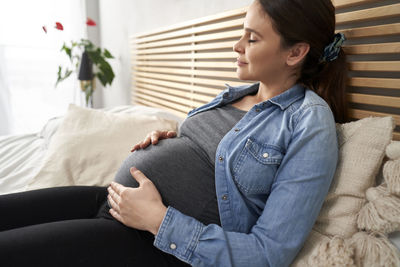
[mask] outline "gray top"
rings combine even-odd
[[[182,123],[179,137],[162,140],[156,145],[151,145],[145,149],[136,151],[129,156],[124,162],[117,173],[115,181],[127,186],[134,187],[138,186],[137,182],[131,176],[129,169],[133,166],[140,170],[155,184],[162,197],[164,204],[172,206],[185,214],[193,217],[206,224],[214,223],[220,225],[218,206],[216,196],[214,171],[216,150],[220,141],[227,132],[243,117],[246,112],[229,105],[221,107],[205,111],[188,118]]]

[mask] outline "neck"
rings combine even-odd
[[[278,95],[289,89],[295,85],[297,80],[297,76],[291,76],[286,79],[282,80],[272,83],[261,81],[260,82],[259,89],[257,93],[256,97],[259,101],[257,102],[260,102],[265,101]]]

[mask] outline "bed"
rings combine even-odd
[[[372,168],[368,172],[368,180],[350,202],[355,203],[352,210],[343,212],[336,204],[350,193],[341,188],[340,182],[334,182],[326,201],[327,210],[322,211],[313,231],[292,266],[311,266],[317,263],[319,259],[332,257],[332,253],[352,242],[357,234],[373,235],[378,230],[386,229],[381,238],[369,243],[370,246],[384,247],[399,259],[398,252],[393,244],[400,248],[400,239],[399,224],[385,221],[385,228],[381,225],[361,227],[357,219],[361,213],[375,202],[368,198],[367,190],[371,192],[385,180],[387,173],[383,171],[385,164],[396,161],[390,149],[400,144],[400,68],[400,4],[395,0],[334,0],[337,11],[337,30],[343,32],[347,38],[344,48],[349,56],[348,100],[350,107],[349,115],[353,122],[345,125],[337,125],[338,134],[343,137],[343,156],[336,180],[345,181],[344,187],[349,188],[350,179],[346,180],[341,178],[353,166],[344,159],[357,150],[359,163],[368,162],[364,157],[372,143],[349,142],[357,131],[375,140],[382,135],[388,135],[385,141],[381,141],[379,152],[374,159],[369,158]],[[146,116],[152,117],[155,126],[160,120],[166,123],[166,127],[177,128],[189,111],[209,101],[228,85],[234,86],[249,83],[236,79],[235,66],[236,53],[232,52],[232,46],[242,33],[242,25],[247,7],[233,10],[165,27],[149,32],[138,34],[130,38],[132,71],[132,105],[101,110],[103,116],[129,114],[135,117]],[[89,124],[85,120],[82,125],[69,126],[64,124],[65,118],[60,117],[49,120],[40,133],[24,135],[0,137],[0,194],[21,191],[49,186],[57,186],[71,184],[94,184],[91,180],[57,182],[46,179],[36,179],[43,171],[43,165],[58,157],[57,150],[51,145],[65,146],[65,135],[73,142],[78,138],[69,129]],[[360,251],[352,249],[351,259],[358,265],[364,265],[376,259],[370,259]],[[53,170],[60,168],[67,170],[75,167],[68,162],[61,166],[52,166]],[[400,203],[400,198],[393,193],[390,197]],[[146,128],[137,123],[132,129]],[[54,176],[50,167],[45,174]],[[68,112],[78,111],[76,107],[72,107]],[[389,236],[391,243],[386,242],[385,236]],[[107,183],[108,179],[98,182],[103,184]],[[336,226],[342,223],[346,225],[341,228]],[[78,144],[83,153],[87,151]],[[61,134],[60,128],[68,133]],[[400,210],[400,204],[393,209]],[[85,145],[91,140],[85,139]],[[364,175],[358,179],[367,179]],[[54,135],[58,141],[54,142]]]

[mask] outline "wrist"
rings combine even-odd
[[[152,229],[148,230],[154,235],[157,235],[159,229],[165,216],[167,212],[167,206],[166,208],[163,204],[160,210],[155,217],[155,223],[152,228]]]

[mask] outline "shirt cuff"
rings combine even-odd
[[[170,206],[169,206],[157,233],[153,245],[164,252],[171,254],[183,261],[190,264],[190,259],[199,241],[199,237],[204,227],[202,223],[191,217],[183,214],[177,210]]]

